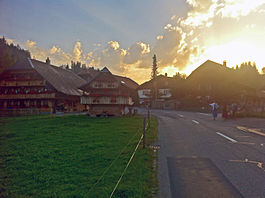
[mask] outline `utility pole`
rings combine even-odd
[[[145,140],[146,128],[146,117],[144,117],[143,122],[143,149],[145,149],[145,144],[146,144]]]

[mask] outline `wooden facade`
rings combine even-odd
[[[123,115],[125,112],[125,107],[133,104],[131,93],[131,90],[129,86],[127,86],[125,82],[117,79],[106,67],[100,71],[85,85],[80,88],[84,91],[81,97],[81,104],[87,105],[89,108],[89,113],[93,115]]]
[[[85,83],[83,79],[71,72],[36,60],[26,59],[25,60],[18,62],[4,71],[4,72],[0,74],[0,109],[2,113],[9,112],[22,112],[26,113],[32,111],[39,113],[45,113],[66,112],[81,111],[85,108],[80,103],[80,96],[82,91],[77,88]]]

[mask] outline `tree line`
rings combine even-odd
[[[28,57],[30,58],[31,56],[29,51],[23,49],[18,45],[16,45],[12,44],[14,43],[8,44],[5,38],[3,37],[1,38],[0,39],[0,73],[5,70],[5,69],[18,61]]]

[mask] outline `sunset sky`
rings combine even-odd
[[[225,60],[230,68],[245,61],[255,61],[259,70],[265,66],[265,0],[74,0],[0,0],[0,36],[4,36],[8,41],[18,44],[31,52],[32,57],[44,61],[48,55],[51,60],[52,64],[58,65],[70,63],[72,59],[100,69],[106,65],[114,73],[130,77],[140,83],[150,79],[153,54],[157,55],[159,71],[163,75],[166,71],[170,77],[177,72],[189,74],[202,63],[208,59],[221,63]]]

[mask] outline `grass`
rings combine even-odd
[[[133,117],[93,118],[88,118],[84,116],[67,116],[61,117],[39,116],[0,119],[0,197],[109,197],[115,185],[126,165],[141,135],[143,118],[139,116]],[[113,197],[151,197],[157,189],[156,171],[153,165],[153,161],[156,156],[150,148],[143,150],[141,145],[125,174]],[[157,122],[155,118],[151,118],[151,128],[147,132],[147,145],[155,141],[157,134]],[[96,186],[92,187],[117,156],[119,156],[103,178]]]

